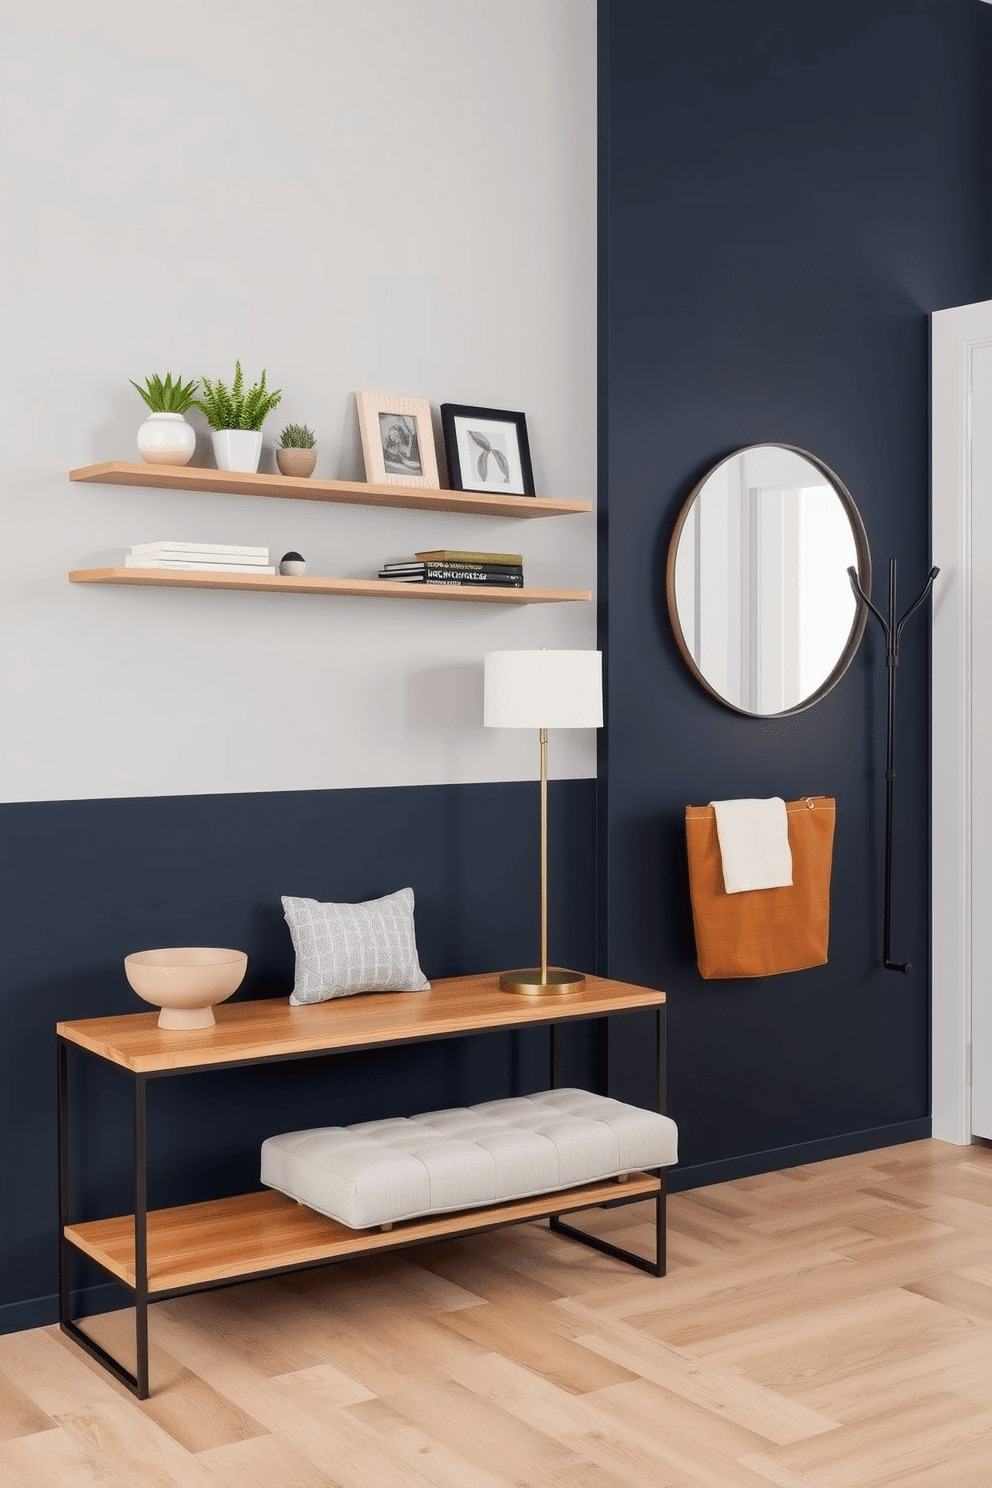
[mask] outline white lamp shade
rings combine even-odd
[[[484,658],[484,725],[489,727],[542,728],[598,728],[603,726],[602,681],[602,653],[597,651],[555,650],[489,651]]]

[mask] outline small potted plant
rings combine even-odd
[[[195,432],[183,416],[192,404],[199,383],[194,379],[184,384],[180,376],[174,381],[168,372],[164,380],[156,374],[147,378],[144,387],[131,381],[150,411],[137,433],[137,448],[146,463],[186,466],[194,453],[196,440]]]
[[[279,471],[285,476],[300,478],[307,478],[311,476],[315,468],[317,456],[314,433],[308,426],[299,424],[289,424],[282,431],[276,451],[276,458]]]
[[[261,426],[265,418],[281,401],[281,390],[269,391],[266,386],[266,371],[262,372],[260,379],[246,393],[241,365],[238,360],[233,384],[230,389],[221,381],[212,382],[206,377],[202,378],[204,396],[192,403],[203,412],[211,428],[216,466],[222,471],[257,472],[262,446]]]

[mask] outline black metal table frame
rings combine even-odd
[[[148,1080],[291,1061],[469,1036],[479,1033],[514,1032],[547,1025],[550,1033],[550,1088],[557,1088],[559,1071],[559,1025],[566,1021],[596,1022],[595,1082],[597,1094],[609,1094],[609,1017],[653,1011],[649,1008],[624,1009],[587,1019],[569,1018],[563,1005],[561,1017],[487,1029],[472,1029],[302,1051],[143,1072],[132,1071],[57,1034],[58,1184],[59,1224],[59,1328],[140,1400],[148,1399],[148,1309],[150,1305],[147,1256],[147,1084]],[[71,1222],[68,1111],[68,1051],[70,1044],[82,1055],[88,1055],[133,1077],[134,1246],[135,1282],[133,1287],[92,1257],[86,1256],[124,1289],[134,1294],[136,1368],[134,1374],[83,1330],[71,1314],[71,1259],[75,1248],[65,1232]],[[655,1198],[655,1257],[653,1261],[576,1228],[553,1213],[549,1219],[550,1229],[660,1278],[666,1274],[665,1169],[646,1170],[661,1182]],[[333,1264],[351,1255],[262,1268],[234,1276],[154,1292],[154,1302],[264,1278]],[[656,1007],[657,1111],[666,1112],[666,1005]],[[395,1242],[376,1247],[376,1255],[424,1244],[423,1238],[403,1239],[401,1231]],[[471,1228],[471,1233],[480,1233],[523,1222],[516,1218]],[[612,1208],[644,1200],[637,1196],[587,1206]],[[442,1238],[458,1238],[457,1231]]]

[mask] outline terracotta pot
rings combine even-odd
[[[311,476],[315,468],[317,457],[317,450],[313,448],[281,448],[276,449],[276,458],[279,471],[282,475],[298,478],[307,478]]]

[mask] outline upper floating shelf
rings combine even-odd
[[[296,478],[279,475],[222,471],[198,466],[159,466],[138,462],[108,461],[71,470],[70,481],[321,501],[350,504],[524,518],[588,513],[592,503],[522,496],[429,489],[358,482]]]
[[[570,602],[586,602],[592,599],[591,590],[564,590],[528,587],[515,588],[492,585],[432,585],[373,579],[235,573],[225,574],[215,571],[141,569],[119,566],[102,567],[69,572],[69,582],[139,586],[240,590],[402,599],[421,601],[437,600],[482,603],[515,604]]]

